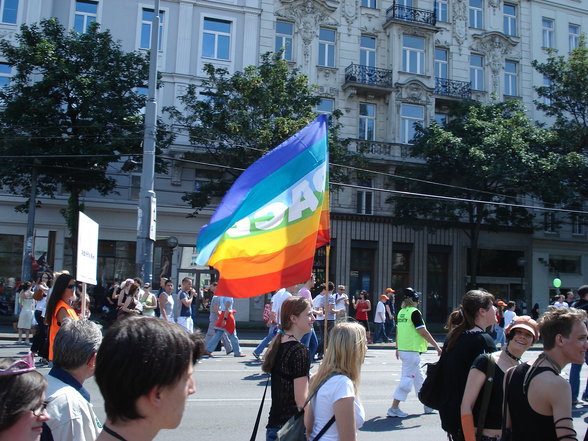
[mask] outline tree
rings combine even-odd
[[[103,196],[115,190],[116,180],[107,174],[109,165],[128,158],[140,161],[143,135],[143,118],[141,111],[145,104],[145,97],[137,92],[137,88],[145,85],[148,77],[148,58],[139,52],[124,53],[108,32],[100,32],[98,23],[93,23],[85,34],[68,31],[53,18],[30,26],[23,24],[14,44],[6,40],[0,41],[0,51],[15,72],[8,86],[0,90],[3,107],[0,112],[0,153],[14,158],[0,162],[0,183],[13,192],[28,198],[31,193],[31,174],[37,173],[37,191],[52,198],[58,189],[69,195],[67,208],[62,211],[70,231],[75,252],[78,211],[84,211],[79,196],[87,191],[96,190]]]
[[[557,131],[560,138],[559,146],[563,149],[588,153],[588,91],[586,87],[588,80],[588,50],[584,36],[582,37],[578,46],[570,52],[568,56],[559,56],[552,50],[546,62],[541,63],[536,60],[532,61],[533,66],[550,84],[535,88],[540,99],[535,101],[538,108],[544,111],[547,115],[555,118],[554,127]]]
[[[479,236],[482,228],[493,230],[506,226],[532,228],[533,213],[521,207],[493,205],[492,203],[520,203],[520,197],[526,195],[538,197],[546,203],[560,202],[573,197],[573,193],[560,178],[567,173],[575,173],[584,168],[582,156],[575,153],[561,154],[553,151],[555,137],[553,132],[536,126],[527,117],[523,106],[517,99],[505,102],[485,104],[477,102],[465,102],[456,108],[449,123],[444,128],[434,123],[429,128],[418,127],[412,151],[414,156],[425,160],[424,165],[401,168],[397,174],[418,179],[409,182],[401,189],[416,192],[477,201],[473,202],[458,200],[420,199],[409,197],[394,198],[397,221],[411,226],[457,227],[463,229],[470,241],[470,254],[471,286],[477,285],[478,249]],[[440,184],[426,183],[422,180]]]
[[[248,66],[241,72],[237,72],[232,75],[225,69],[208,64],[204,67],[207,77],[199,88],[192,84],[181,98],[185,111],[181,113],[174,109],[167,109],[176,121],[188,129],[191,142],[195,148],[194,152],[185,155],[187,159],[201,159],[204,154],[210,162],[230,167],[221,171],[215,170],[208,175],[209,180],[205,182],[194,192],[186,194],[183,198],[196,212],[210,203],[212,197],[222,197],[241,172],[264,154],[277,146],[315,119],[317,115],[314,109],[321,100],[315,93],[315,88],[308,83],[307,77],[292,69],[279,53],[265,53],[258,66]],[[340,138],[338,118],[341,113],[337,109],[332,115],[329,136],[330,161],[349,164],[358,158],[347,151],[347,141]],[[343,169],[333,167],[330,172],[331,181],[345,179]]]

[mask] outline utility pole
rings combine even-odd
[[[160,0],[155,0],[151,33],[150,62],[148,84],[148,96],[146,104],[141,184],[138,208],[136,263],[138,276],[145,282],[152,283],[154,244],[156,237],[156,197],[154,187],[156,132],[157,106],[156,96],[157,80],[157,66],[160,20]]]
[[[35,222],[36,200],[37,184],[38,168],[34,163],[31,170],[31,178],[30,182],[31,188],[29,198],[26,235],[22,262],[21,281],[26,282],[32,280],[32,266],[33,248],[34,230]]]

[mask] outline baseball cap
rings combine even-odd
[[[380,300],[388,301],[389,299],[389,297],[387,295],[383,294],[380,295]]]
[[[504,302],[505,301],[500,300],[497,302],[497,306],[501,306],[504,307],[508,305]]]
[[[387,288],[386,291],[386,293],[395,293],[395,290],[391,288]]]
[[[505,329],[505,334],[509,335],[512,330],[519,329],[523,329],[529,332],[533,335],[533,340],[534,344],[538,339],[539,335],[538,325],[536,321],[529,316],[524,315],[515,317],[509,325]]]

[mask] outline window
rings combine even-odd
[[[412,0],[397,0],[395,1],[397,8],[397,14],[396,18],[408,21],[412,21],[413,17],[412,12],[413,14],[412,8],[413,10],[413,4]]]
[[[77,0],[76,4],[74,20],[74,30],[81,34],[87,32],[89,27],[92,22],[97,21],[97,16],[98,2],[89,0]]]
[[[18,7],[19,1],[17,0],[1,0],[1,15],[3,23],[9,23],[16,24],[17,20]]]
[[[376,110],[376,105],[372,104],[364,103],[360,103],[359,112],[360,115],[359,120],[359,129],[358,138],[363,140],[370,141],[375,141],[375,132]]]
[[[435,72],[435,77],[437,78],[448,79],[448,51],[445,49],[435,48],[435,67],[434,65]]]
[[[518,72],[517,74],[518,67],[516,62],[510,61],[506,61],[504,69],[504,95],[513,96],[518,96],[517,89],[517,82]]]
[[[141,187],[141,175],[132,174],[130,177],[130,199],[133,200],[138,200],[139,198],[140,191]]]
[[[10,83],[11,73],[11,67],[9,64],[5,63],[0,63],[0,87],[4,87],[8,85]]]
[[[319,56],[318,65],[322,66],[331,67],[335,67],[335,51],[336,33],[334,30],[325,28],[320,28],[319,35]]]
[[[584,235],[584,220],[582,216],[577,214],[573,214],[572,217],[572,234],[575,235]]]
[[[555,233],[557,232],[556,221],[556,216],[554,212],[545,212],[544,215],[544,232],[549,233]]]
[[[276,23],[275,52],[280,52],[278,51],[283,50],[282,57],[284,60],[291,61],[293,60],[292,50],[293,34],[293,24],[285,21],[278,20]]]
[[[376,8],[376,0],[361,0],[361,6],[363,7],[372,8]]]
[[[517,13],[516,6],[504,3],[503,8],[503,14],[504,34],[511,36],[517,36]]]
[[[441,127],[445,127],[447,124],[448,120],[448,116],[447,114],[439,113],[435,113],[435,122]]]
[[[479,29],[483,29],[483,0],[469,0],[469,27]]]
[[[364,214],[369,215],[373,214],[373,192],[370,190],[357,190],[357,208],[356,212],[359,214]],[[359,181],[358,185],[365,187],[372,187],[371,179],[366,181]]]
[[[472,90],[477,90],[484,91],[484,69],[483,65],[484,61],[484,57],[479,55],[472,54],[470,57],[470,81]]]
[[[552,82],[549,78],[544,76],[543,79],[543,86],[546,87],[550,87],[552,86]],[[543,97],[543,104],[547,105],[551,105],[551,99],[547,97]]]
[[[542,44],[544,48],[554,48],[554,21],[555,20],[543,17],[542,20]]]
[[[320,103],[317,106],[317,112],[323,114],[331,114],[334,110],[334,99],[322,98]]]
[[[439,21],[444,22],[448,22],[448,0],[437,0],[435,3],[436,20]]]
[[[557,272],[577,274],[581,274],[581,256],[561,255],[549,255],[549,267],[553,269]]]
[[[202,53],[202,57],[213,58],[223,60],[229,60],[231,36],[231,22],[229,21],[205,17],[204,20],[204,25]]]
[[[416,132],[415,128],[417,124],[424,124],[424,107],[422,106],[407,104],[401,104],[401,142],[407,144],[411,144]]]
[[[140,39],[140,48],[149,50],[151,47],[151,30],[154,13],[154,9],[143,8],[142,11],[141,34]],[[164,30],[165,15],[164,11],[160,11],[160,24],[159,33],[158,50],[161,51],[162,49],[163,34]]]
[[[374,67],[376,66],[376,38],[374,37],[362,35],[360,45],[360,65]]]
[[[403,35],[403,71],[418,74],[424,74],[425,44],[425,38]]]
[[[580,34],[580,26],[578,25],[573,24],[569,24],[569,51],[571,51],[575,49],[579,46]]]

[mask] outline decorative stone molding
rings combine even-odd
[[[398,101],[420,104],[428,104],[432,103],[431,96],[433,89],[426,86],[425,84],[418,80],[411,80],[403,84],[401,83],[395,83],[396,91],[396,97]]]
[[[453,37],[457,44],[459,49],[459,54],[462,55],[463,45],[467,38],[467,19],[468,21],[466,0],[455,0],[452,5],[452,14],[453,20],[452,33]]]
[[[318,0],[281,0],[286,6],[276,11],[275,16],[287,19],[295,23],[295,33],[299,35],[303,43],[303,48],[304,64],[310,66],[310,47],[312,43],[318,36],[319,27],[322,25],[338,27],[340,23],[330,15],[336,10],[329,2]]]
[[[505,59],[505,56],[512,54],[513,48],[517,46],[518,42],[499,32],[489,32],[481,34],[477,34],[473,35],[474,41],[471,48],[485,55],[486,66],[489,67],[491,74],[491,92],[498,93]]]
[[[359,2],[355,0],[342,0],[342,14],[344,18],[347,23],[347,31],[349,36],[351,36],[352,30],[352,25],[357,22],[359,13]]]

